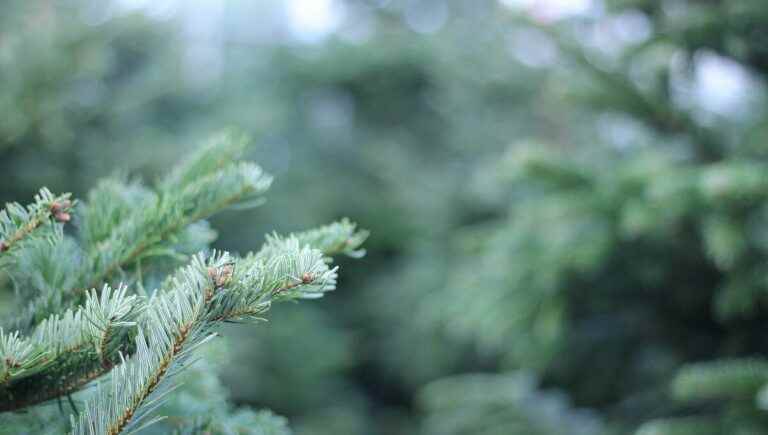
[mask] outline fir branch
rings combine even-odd
[[[280,250],[286,239],[296,238],[300,245],[306,245],[319,250],[328,256],[343,254],[355,258],[359,258],[365,254],[365,250],[359,248],[369,235],[369,231],[357,230],[356,224],[345,218],[339,221],[311,230],[290,234],[285,240],[275,233],[266,236],[266,242],[257,255],[267,256],[274,250]]]
[[[125,286],[113,291],[106,283],[118,272],[151,256],[172,254],[174,240],[189,226],[231,205],[256,203],[270,184],[272,179],[253,163],[232,163],[232,159],[241,153],[245,142],[224,139],[206,148],[160,183],[157,191],[115,179],[101,184],[78,210],[82,247],[59,231],[54,246],[61,248],[58,257],[73,258],[72,267],[49,276],[31,275],[17,282],[39,290],[21,319],[22,330],[7,334],[0,330],[0,356],[3,364],[0,373],[0,412],[17,410],[75,392],[111,371],[113,391],[104,393],[101,401],[91,402],[76,427],[94,433],[118,433],[135,427],[168,390],[166,380],[181,367],[191,351],[211,337],[213,327],[225,321],[257,320],[277,300],[317,297],[336,286],[336,269],[329,268],[330,254],[362,255],[359,247],[368,233],[355,231],[355,225],[346,220],[319,229],[286,237],[270,236],[260,252],[237,260],[225,254],[194,258],[190,266],[180,269],[150,300],[128,295]],[[47,193],[23,214],[11,206],[15,227],[30,233],[47,220],[68,221],[71,202],[59,202]],[[25,257],[31,265],[42,258],[43,246],[38,243],[34,255]],[[13,242],[23,239],[8,224],[3,228]],[[84,305],[57,314],[50,314],[78,302]],[[105,289],[85,291],[103,284]],[[107,402],[112,408],[98,411]],[[67,284],[56,277],[67,277]]]
[[[318,297],[335,286],[336,271],[328,268],[326,256],[344,252],[357,252],[368,232],[356,230],[356,225],[346,219],[317,229],[285,237],[272,235],[258,252],[237,261],[225,254],[206,266],[198,256],[193,259],[193,269],[203,274],[208,285],[201,290],[206,303],[211,305],[210,322],[258,320],[275,300]],[[39,349],[47,349],[49,353],[34,373],[14,377],[6,388],[0,388],[0,411],[15,410],[74,392],[110,371],[119,358],[116,351],[128,352],[136,347],[125,333],[126,327],[140,321],[138,317],[146,305],[137,296],[127,296],[124,286],[114,293],[106,286],[100,295],[95,291],[89,292],[83,308],[52,316],[39,324],[32,335],[32,341]],[[184,283],[192,282],[188,268],[183,268],[167,280],[158,294],[172,294]],[[52,373],[58,381],[53,385],[45,385]],[[226,290],[227,298],[216,297],[222,290]],[[301,244],[301,240],[310,241],[314,246]]]
[[[22,338],[18,331],[7,335],[0,334],[0,359],[13,361],[12,370],[3,371],[5,383],[0,386],[0,411],[14,410],[67,394],[78,389],[111,368],[113,364],[112,355],[118,350],[127,348],[125,329],[132,326],[144,307],[136,295],[128,295],[126,286],[113,290],[106,285],[99,295],[95,290],[89,292],[84,306],[75,310],[68,310],[60,315],[53,315],[39,324],[29,338]]]
[[[56,196],[46,188],[42,188],[34,198],[34,202],[25,208],[17,203],[7,203],[5,209],[0,212],[0,255],[7,253],[16,247],[20,242],[29,237],[38,229],[47,223],[54,221],[63,223],[69,221],[71,217],[69,213],[73,205],[69,194],[65,194]]]
[[[82,287],[86,289],[96,287],[106,280],[117,270],[142,258],[164,241],[188,225],[209,217],[217,212],[237,203],[262,194],[266,191],[271,183],[271,176],[263,172],[259,166],[249,163],[235,164],[195,181],[179,192],[173,190],[163,191],[149,204],[147,209],[138,210],[121,225],[115,229],[109,238],[102,243],[102,249],[93,252],[89,260],[93,267],[87,273],[90,280]]]
[[[100,385],[95,397],[86,404],[86,409],[77,421],[73,421],[73,434],[116,434],[133,428],[151,411],[169,390],[166,380],[181,367],[193,349],[213,337],[212,329],[223,321],[248,319],[259,320],[255,315],[265,312],[274,301],[297,298],[316,297],[336,287],[336,268],[329,268],[321,251],[300,245],[297,237],[289,237],[281,244],[282,250],[275,250],[269,258],[253,254],[237,261],[225,253],[213,255],[206,260],[201,256],[195,257],[191,265],[180,270],[170,280],[173,284],[169,290],[161,291],[149,302],[136,342],[136,352],[121,363],[113,373],[110,389]]]
[[[91,197],[93,204],[87,204],[79,210],[85,217],[80,231],[85,234],[85,258],[76,274],[76,284],[71,288],[44,293],[29,303],[25,313],[17,318],[15,324],[26,330],[50,315],[64,308],[82,303],[88,290],[101,287],[117,273],[147,257],[174,254],[172,243],[187,227],[231,206],[258,201],[271,184],[272,177],[254,163],[235,163],[228,159],[242,151],[244,143],[242,138],[230,143],[223,139],[213,143],[162,182],[158,191],[153,192],[135,184],[129,185],[115,181],[103,183]],[[109,213],[101,213],[106,204],[111,204],[107,209]]]
[[[174,169],[161,183],[161,188],[166,191],[172,192],[184,187],[204,176],[209,175],[225,167],[240,158],[247,147],[249,140],[247,136],[233,131],[226,131],[213,136],[206,145],[201,147],[186,160],[178,165]]]
[[[77,210],[78,220],[79,238],[86,250],[102,249],[107,248],[103,243],[122,222],[129,218],[138,209],[150,206],[154,196],[154,192],[138,180],[129,180],[125,176],[120,175],[100,180],[96,186],[89,191],[85,201]]]
[[[341,220],[319,228],[295,234],[294,236],[298,239],[300,244],[306,244],[322,251],[327,255],[331,256],[339,254],[343,254],[353,258],[359,258],[365,255],[365,250],[359,248],[369,236],[369,232],[365,230],[357,230],[356,224],[345,218]]]
[[[33,344],[20,337],[18,331],[6,335],[0,327],[0,385],[7,385],[12,377],[22,374],[27,370],[39,363],[45,357],[45,351],[35,347]]]

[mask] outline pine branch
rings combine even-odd
[[[107,248],[103,243],[121,223],[130,218],[137,208],[149,206],[155,194],[152,190],[135,179],[131,180],[121,175],[100,180],[96,186],[89,191],[85,201],[77,210],[78,217],[80,222],[78,226],[80,240],[87,251]]]
[[[248,136],[232,131],[225,131],[212,137],[207,144],[199,148],[186,160],[178,165],[174,169],[161,183],[162,190],[172,192],[189,185],[202,176],[211,174],[229,165],[233,162],[241,158],[249,142]]]
[[[120,359],[117,352],[129,353],[136,347],[125,332],[146,306],[139,297],[127,295],[124,287],[113,293],[107,285],[100,295],[94,291],[89,292],[84,308],[52,316],[39,324],[25,343],[31,343],[34,349],[49,352],[23,373],[13,374],[7,385],[0,387],[0,412],[19,409],[77,391],[93,380],[109,372]],[[258,252],[240,260],[234,260],[225,267],[205,268],[206,278],[216,285],[206,287],[206,298],[220,310],[209,320],[214,321],[258,319],[274,300],[301,297],[318,297],[326,290],[316,285],[324,276],[328,256],[348,251],[356,253],[367,235],[366,231],[356,231],[356,226],[346,219],[314,230],[285,237],[272,235]],[[189,282],[187,269],[181,269],[178,273],[168,279],[161,289],[161,294],[171,293],[183,282]],[[230,287],[227,298],[218,300],[213,292]],[[315,244],[302,246],[301,238]],[[268,300],[258,300],[264,295],[268,296]],[[50,378],[58,380],[51,384]]]
[[[69,310],[59,316],[52,316],[39,324],[29,340],[35,347],[49,352],[36,366],[28,368],[24,376],[14,375],[6,386],[0,389],[0,412],[19,409],[77,391],[91,381],[109,372],[118,360],[117,350],[127,352],[135,347],[124,331],[145,307],[137,296],[127,296],[124,287],[113,293],[107,285],[100,296],[94,291],[89,292],[85,306],[78,310]],[[266,242],[258,252],[222,268],[206,268],[207,277],[217,286],[207,287],[208,299],[217,304],[226,304],[212,321],[259,319],[273,299],[320,296],[324,290],[312,286],[322,277],[328,259],[324,256],[347,252],[357,254],[368,232],[356,230],[356,225],[346,219],[317,229],[284,237],[276,235],[268,236]],[[246,281],[250,287],[243,288],[241,282],[224,302],[214,298],[213,292],[236,278],[242,280],[241,276],[261,279],[256,281]],[[188,274],[183,268],[179,273],[169,278],[163,286],[162,292],[172,291]],[[259,294],[271,295],[270,303],[262,303],[253,297]],[[242,275],[243,270],[254,270],[261,267],[261,272],[254,275]],[[320,255],[320,263],[309,257],[302,250]],[[267,293],[255,292],[251,289],[261,289]],[[57,382],[50,384],[51,374]]]
[[[180,192],[174,191],[162,191],[144,210],[138,210],[113,231],[109,239],[102,242],[102,248],[93,252],[88,261],[93,265],[87,274],[90,280],[83,288],[94,288],[107,279],[118,269],[133,263],[144,256],[150,255],[162,242],[192,223],[209,217],[217,212],[237,203],[257,197],[265,192],[271,183],[271,176],[263,172],[257,165],[249,163],[240,163],[206,176],[190,184]]]
[[[5,335],[0,332],[0,357],[4,361],[10,361],[0,375],[5,380],[0,386],[0,412],[19,409],[75,391],[113,366],[113,354],[118,350],[126,348],[127,328],[133,326],[143,307],[139,298],[128,294],[125,286],[114,291],[106,285],[99,296],[95,290],[88,293],[85,305],[77,310],[68,310],[60,315],[54,315],[40,323],[29,338],[22,338],[18,331]]]
[[[35,347],[33,344],[19,337],[19,332],[17,331],[6,335],[1,328],[0,331],[0,385],[6,385],[10,382],[11,378],[22,374],[26,371],[36,366],[45,357],[45,351]]]
[[[329,268],[321,251],[300,245],[297,237],[290,237],[282,240],[269,257],[253,254],[238,260],[225,253],[211,256],[207,261],[201,256],[196,256],[191,265],[180,270],[171,280],[173,284],[170,289],[159,292],[149,303],[136,340],[136,352],[121,363],[113,373],[110,388],[100,385],[95,397],[86,404],[86,409],[74,424],[74,434],[116,434],[132,429],[155,408],[158,403],[170,390],[167,380],[172,374],[181,369],[193,350],[214,336],[211,332],[216,325],[228,320],[257,320],[275,301],[298,298],[314,298],[336,287],[336,268]]]
[[[0,212],[0,256],[9,252],[15,248],[25,239],[32,236],[39,228],[52,221],[64,223],[69,221],[71,217],[69,213],[73,205],[70,199],[70,194],[55,196],[46,188],[42,188],[34,198],[34,202],[25,208],[17,203],[7,203],[5,209]]]
[[[355,258],[360,258],[365,254],[365,250],[358,249],[369,235],[369,231],[358,231],[355,224],[345,218],[341,220],[319,228],[292,234],[288,237],[295,237],[301,245],[307,245],[320,250],[329,256],[343,254]],[[266,249],[272,243],[280,244],[279,236],[273,235],[267,238]]]
[[[90,402],[75,428],[90,433],[117,433],[135,428],[169,390],[167,379],[183,366],[191,351],[212,337],[213,329],[222,322],[258,320],[274,301],[318,297],[335,287],[337,269],[329,267],[331,254],[363,255],[359,247],[368,235],[346,220],[317,229],[283,238],[272,234],[259,252],[238,260],[226,254],[194,257],[191,265],[178,271],[148,300],[128,293],[124,286],[114,291],[107,285],[115,276],[153,256],[178,256],[176,244],[188,227],[229,206],[258,204],[272,179],[253,163],[233,163],[244,147],[243,139],[222,136],[167,176],[154,191],[135,182],[113,179],[100,184],[77,211],[81,243],[59,230],[46,244],[36,237],[17,259],[25,264],[10,274],[17,288],[28,287],[32,298],[20,320],[21,330],[6,334],[0,330],[0,412],[18,410],[56,398],[66,397],[112,371],[112,390],[99,390],[100,400]],[[62,222],[71,219],[68,195],[58,200],[44,191],[26,211],[19,206],[9,206],[8,222],[2,228],[10,249],[45,223],[45,219]],[[66,262],[47,262],[46,258],[70,259]]]
[[[102,183],[89,197],[89,201],[77,211],[83,216],[80,229],[84,240],[83,261],[73,273],[75,284],[70,288],[49,289],[29,303],[23,314],[13,324],[25,331],[54,313],[83,302],[88,289],[99,288],[119,273],[148,257],[176,255],[172,244],[189,226],[231,206],[258,203],[273,179],[254,163],[236,163],[231,160],[242,152],[246,143],[243,137],[234,137],[230,134],[220,136],[163,180],[156,192],[142,187],[137,183],[130,184],[112,180]]]

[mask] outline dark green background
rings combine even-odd
[[[0,8],[0,200],[26,202],[40,186],[82,197],[98,178],[121,171],[151,181],[218,129],[235,126],[255,138],[250,156],[277,177],[266,205],[252,211],[223,213],[211,221],[220,234],[215,247],[245,252],[259,245],[265,232],[298,230],[347,216],[372,232],[365,260],[343,260],[340,289],[320,301],[278,307],[263,327],[224,331],[233,351],[222,372],[236,402],[269,408],[288,417],[298,434],[500,434],[631,433],[650,419],[682,417],[686,420],[642,426],[641,433],[768,433],[762,389],[768,375],[761,359],[766,355],[768,226],[765,76],[768,71],[768,6],[762,1],[611,0],[576,15],[558,16],[544,4],[514,9],[492,1],[349,1],[339,30],[314,44],[295,41],[286,32],[274,3],[226,1],[213,22],[215,37],[190,25],[196,5],[185,6],[169,19],[85,1],[4,1]],[[427,32],[419,32],[418,17],[445,18]],[[364,39],[348,37],[361,22],[369,26]]]

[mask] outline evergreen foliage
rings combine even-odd
[[[654,32],[640,44],[624,48],[613,58],[587,45],[573,43],[584,23],[566,22],[548,27],[523,18],[555,41],[568,62],[552,73],[562,81],[569,103],[590,116],[613,116],[633,121],[641,144],[618,149],[571,139],[582,154],[564,152],[566,148],[547,136],[513,144],[506,157],[482,168],[477,183],[497,185],[491,201],[501,213],[455,230],[452,255],[444,263],[445,279],[435,280],[431,291],[415,298],[419,314],[413,328],[421,328],[423,337],[442,333],[451,347],[462,342],[478,353],[478,360],[506,372],[523,368],[534,371],[546,385],[562,388],[578,406],[598,410],[604,433],[675,434],[764,433],[767,427],[762,402],[765,344],[760,331],[765,319],[765,252],[761,229],[765,224],[765,171],[762,147],[753,139],[763,127],[764,97],[761,93],[753,113],[715,114],[680,95],[681,81],[692,80],[698,58],[715,53],[739,64],[762,87],[766,75],[759,57],[746,48],[759,43],[746,31],[766,8],[753,2],[699,4],[679,1],[681,15],[676,17],[659,2],[611,3],[613,14],[647,12]],[[740,16],[743,22],[717,20],[718,32],[734,36],[730,43],[694,36],[702,24],[691,17]],[[468,399],[448,415],[425,419],[425,431],[454,415],[460,422],[470,421],[482,399]],[[466,431],[503,426],[525,407],[519,405],[483,417]],[[473,379],[457,380],[456,391],[471,391]],[[555,425],[555,433],[575,433],[572,425]],[[587,129],[600,137],[595,120]],[[536,432],[536,425],[529,422],[523,431]]]
[[[260,320],[273,302],[303,298],[316,298],[335,288],[338,268],[329,266],[332,255],[344,254],[359,257],[363,252],[358,248],[367,236],[347,220],[285,237],[270,235],[260,250],[239,258],[223,251],[188,255],[188,251],[204,249],[211,239],[208,227],[200,222],[224,208],[258,205],[272,178],[253,163],[238,161],[247,141],[241,136],[226,134],[217,137],[164,178],[154,190],[134,181],[111,179],[98,184],[85,201],[75,206],[68,195],[55,196],[44,188],[27,209],[13,202],[2,213],[4,271],[14,283],[19,309],[5,324],[19,326],[21,330],[0,330],[0,411],[19,411],[56,399],[69,398],[95,380],[97,387],[89,393],[82,411],[72,419],[72,433],[95,435],[135,432],[163,418],[147,418],[176,387],[171,379],[192,362],[198,348],[215,337],[217,326],[224,322],[251,322]],[[212,428],[221,433],[241,432],[236,428],[245,424],[252,433],[285,433],[284,425],[266,414],[243,409],[216,421],[187,422],[189,433],[201,433]],[[74,235],[62,232],[62,226],[72,220],[78,224]],[[158,280],[175,267],[175,271],[162,281]]]
[[[164,415],[141,433],[287,433],[286,420],[259,409],[266,406],[287,417],[296,434],[582,434],[619,435],[758,434],[768,432],[765,340],[768,240],[766,236],[766,54],[763,34],[768,10],[764,1],[604,0],[584,14],[548,15],[547,2],[343,1],[347,17],[337,33],[320,43],[303,45],[281,40],[250,40],[254,13],[245,2],[227,2],[217,39],[221,76],[199,89],[187,85],[179,53],[203,40],[186,40],[175,24],[124,13],[89,21],[87,1],[35,8],[51,2],[8,2],[3,14],[0,107],[10,108],[0,124],[0,195],[10,200],[32,195],[40,185],[75,193],[78,201],[41,192],[41,207],[10,206],[0,222],[3,238],[14,241],[0,255],[0,288],[12,288],[21,303],[0,306],[9,316],[0,343],[8,361],[0,373],[20,388],[79,360],[77,380],[97,374],[95,389],[72,385],[76,428],[130,426],[133,430]],[[374,230],[363,268],[345,268],[344,282],[356,289],[333,303],[291,304],[271,314],[270,328],[246,328],[224,322],[224,312],[260,317],[264,303],[323,292],[304,284],[300,264],[332,279],[332,270],[301,250],[303,245],[356,258],[361,237],[346,220],[314,232],[268,237],[262,250],[242,256],[204,251],[219,232],[220,247],[247,252],[272,229],[288,232],[341,214],[352,216]],[[194,137],[217,123],[234,123],[249,131],[265,132],[260,161],[278,176],[268,208],[211,216],[228,203],[225,193],[245,189],[229,208],[261,204],[268,177],[252,166],[231,165],[243,146],[237,136],[221,136],[179,169],[169,172],[167,163],[190,151],[185,139],[168,146],[168,137]],[[51,404],[0,415],[0,433],[71,431],[66,393]],[[110,177],[85,194],[86,188],[119,160],[121,167],[162,176],[150,187],[123,173]],[[282,293],[236,284],[262,276],[272,283],[303,283]],[[120,398],[121,409],[96,407],[108,393]],[[714,79],[719,96],[702,95],[701,82]],[[141,383],[109,382],[139,372]],[[727,79],[735,73],[742,83],[742,96]],[[26,26],[41,15],[54,26]],[[212,282],[216,288],[208,304],[201,295]],[[260,262],[290,254],[296,262]],[[57,219],[52,202],[68,206]],[[725,91],[729,104],[711,104]],[[419,26],[445,20],[433,31]],[[225,337],[208,339],[213,329]]]
[[[602,429],[598,420],[589,412],[572,410],[562,394],[538,391],[534,377],[524,371],[508,375],[470,374],[440,379],[425,386],[420,395],[420,400],[427,413],[423,430],[424,434],[506,434],[510,435],[521,434],[548,435],[566,432],[576,435],[600,434]]]

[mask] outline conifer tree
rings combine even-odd
[[[546,24],[518,16],[513,22],[536,29],[555,44],[564,61],[550,71],[557,80],[557,92],[584,123],[562,127],[572,135],[565,140],[545,135],[512,143],[507,157],[482,168],[478,176],[498,189],[491,194],[502,213],[456,231],[445,279],[438,281],[440,299],[432,292],[421,295],[418,328],[442,334],[451,343],[463,343],[498,373],[445,379],[428,385],[422,392],[423,428],[428,434],[455,418],[459,433],[571,433],[588,426],[587,433],[657,435],[765,433],[768,427],[765,411],[766,350],[761,330],[766,321],[765,296],[766,251],[764,241],[766,188],[764,143],[765,65],[757,30],[768,11],[762,2],[697,2],[609,1],[607,15]],[[690,95],[705,60],[712,60],[738,70],[753,93],[727,114],[707,107]],[[639,15],[648,20],[649,34],[608,54],[584,42],[584,30],[594,23],[619,22]],[[540,398],[524,399],[512,379],[522,370],[541,380]],[[543,397],[555,389],[566,395],[542,423],[531,403],[548,403]],[[571,406],[596,412],[597,425],[570,424],[563,418],[572,412]],[[621,145],[607,140],[603,130],[618,125],[634,142]],[[471,391],[477,387],[488,394],[448,401],[449,391]]]

